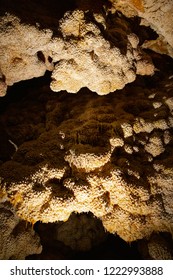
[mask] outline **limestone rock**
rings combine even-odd
[[[172,32],[173,10],[173,4],[171,0],[161,0],[157,1],[145,0],[111,0],[113,7],[109,8],[101,0],[94,4],[89,0],[83,5],[80,0],[75,2],[78,9],[69,11],[60,17],[58,12],[57,17],[51,20],[45,15],[38,16],[38,21],[33,25],[21,22],[20,18],[8,12],[0,18],[0,97],[6,94],[7,87],[19,81],[29,79],[36,77],[43,76],[46,70],[53,71],[52,76],[51,89],[55,91],[67,90],[69,92],[76,93],[83,87],[87,87],[92,91],[96,92],[101,95],[107,94],[118,89],[122,89],[127,83],[131,83],[136,79],[136,75],[153,75],[155,70],[150,57],[145,54],[141,49],[150,48],[155,51],[173,56],[173,36]],[[126,16],[131,17],[137,16],[141,19],[141,23],[149,26],[156,31],[159,37],[155,40],[147,40],[140,46],[138,37],[133,31],[133,26],[130,26],[130,21],[126,19]],[[40,9],[40,5],[35,3],[34,8]],[[46,26],[48,29],[41,29],[41,26]],[[109,10],[113,11],[110,17]],[[124,15],[118,14],[120,10]],[[132,25],[136,25],[135,21]]]
[[[150,237],[145,240],[140,241],[139,244],[139,249],[142,254],[144,259],[163,260],[172,260],[173,257],[172,246],[170,239],[170,238],[167,237],[167,239],[162,236],[158,234],[152,234]]]
[[[46,61],[44,63],[40,58],[39,54],[45,52],[45,58],[46,56],[48,47],[47,46],[52,36],[52,31],[48,30],[40,30],[35,27],[20,23],[20,21],[17,17],[7,13],[6,15],[0,17],[0,38],[1,36],[0,45],[0,68],[4,78],[4,83],[1,82],[1,86],[2,90],[0,95],[4,95],[5,89],[7,85],[12,85],[17,82],[23,80],[30,79],[36,77],[43,76],[47,69],[52,70],[52,64]],[[45,59],[43,53],[43,60]]]
[[[7,90],[7,86],[5,82],[4,77],[1,72],[0,70],[0,96],[5,96]]]
[[[22,219],[33,224],[39,221],[44,223],[66,221],[74,213],[82,214],[90,212],[101,221],[106,230],[121,237],[128,242],[148,237],[154,232],[168,232],[173,234],[173,210],[172,201],[173,195],[172,138],[173,118],[173,82],[172,63],[169,72],[169,78],[165,73],[157,74],[151,58],[157,54],[146,54],[142,48],[149,47],[149,42],[141,42],[139,21],[153,28],[159,36],[155,41],[155,51],[160,46],[160,53],[172,54],[173,41],[172,30],[172,1],[131,0],[127,1],[119,0],[114,1],[114,11],[105,7],[100,0],[98,6],[90,1],[77,7],[52,19],[43,15],[40,20],[42,24],[34,22],[33,26],[11,13],[1,14],[0,23],[0,95],[4,96],[7,88],[16,82],[44,75],[46,70],[52,71],[51,89],[57,92],[66,90],[78,95],[73,95],[66,92],[54,93],[47,87],[32,87],[32,92],[25,88],[28,95],[20,102],[12,103],[0,116],[2,145],[0,149],[0,196],[3,200],[2,213],[2,241],[11,238],[9,244],[15,240],[8,222],[12,221],[12,230],[21,225],[22,233],[19,246],[11,251],[3,248],[2,258],[25,258],[24,252],[16,250],[30,241],[33,231],[29,228],[25,237]],[[28,247],[28,254],[40,251],[40,246]],[[161,60],[162,72],[166,71],[167,58],[166,62]],[[15,209],[3,201],[8,199]],[[79,246],[78,242],[74,245],[68,239],[70,246]],[[47,29],[42,28],[45,19]],[[137,20],[130,18],[134,15],[138,16]],[[89,246],[89,240],[85,245]]]
[[[147,40],[143,43],[142,47],[143,49],[147,49],[147,48],[152,50],[158,53],[163,54],[170,55],[168,56],[173,57],[173,48],[167,43],[163,37],[163,36],[160,35],[156,40],[151,40],[147,41]]]
[[[60,22],[60,28],[64,41],[64,48],[59,56],[55,55],[53,59],[54,61],[58,61],[52,74],[53,80],[51,84],[51,89],[55,91],[66,90],[66,91],[76,93],[83,87],[87,87],[92,91],[96,92],[100,95],[107,94],[116,90],[121,89],[128,83],[133,82],[136,78],[136,74],[143,75],[152,75],[154,72],[154,67],[150,58],[145,55],[138,46],[138,39],[136,35],[131,32],[128,23],[124,22],[116,15],[111,27],[104,30],[104,26],[107,26],[107,22],[103,19],[105,24],[95,21],[95,23],[90,20],[90,15],[79,10],[72,13],[68,12]],[[118,45],[122,43],[122,48]],[[123,48],[125,49],[123,54]],[[106,36],[108,40],[105,39]]]
[[[40,29],[38,23],[34,26],[25,24],[17,17],[8,13],[0,17],[0,34],[1,38],[0,43],[0,96],[4,96],[7,88],[17,82],[35,77],[43,76],[47,70],[52,71],[52,76],[51,89],[56,92],[63,90],[74,93],[78,92],[83,87],[87,87],[92,91],[96,92],[101,95],[107,94],[118,89],[122,89],[126,84],[134,81],[137,74],[142,75],[153,75],[155,69],[150,57],[145,54],[138,45],[139,41],[137,36],[133,33],[130,24],[116,13],[111,20],[111,24],[108,24],[109,19],[104,17],[101,13],[91,13],[88,11],[76,10],[72,12],[67,12],[61,20],[57,20],[57,28],[59,31],[59,35],[53,35],[52,29]]]
[[[161,259],[164,260],[169,259],[167,260],[172,259],[171,248],[170,249],[169,244],[165,239],[158,235],[154,235],[156,236],[152,236],[148,243],[148,248],[149,254],[152,258],[153,259],[157,260]]]
[[[67,222],[60,224],[58,223],[56,227],[56,239],[63,242],[65,245],[70,246],[73,250],[78,251],[87,251],[94,247],[99,245],[99,244],[105,240],[106,234],[101,222],[90,215],[85,213],[81,214],[75,214],[73,213],[70,217]]]
[[[33,254],[40,254],[42,249],[38,235],[35,233],[31,225],[27,225],[25,221],[23,221],[17,216],[13,207],[7,201],[5,202],[1,202],[0,205],[0,260],[5,259],[3,260],[12,259],[25,259],[26,256]]]
[[[173,86],[172,79],[167,78],[155,88],[149,89],[132,85],[122,90],[120,95],[112,94],[101,97],[90,92],[85,89],[76,96],[63,93],[58,96],[54,94],[45,94],[46,89],[41,89],[37,100],[42,100],[39,104],[32,97],[29,103],[22,101],[15,110],[11,105],[2,116],[1,121],[7,130],[8,134],[15,143],[20,143],[18,149],[13,155],[12,159],[2,164],[0,169],[1,187],[14,206],[18,215],[23,219],[32,223],[39,221],[46,222],[67,221],[73,212],[78,213],[91,212],[101,220],[106,230],[112,233],[117,233],[120,237],[129,242],[149,236],[153,232],[173,232],[172,185],[173,181],[172,156],[172,129],[173,125],[172,108],[172,96]],[[29,140],[18,123],[21,119],[24,127],[28,127],[31,119],[35,117],[35,112],[37,112],[36,132],[31,135]],[[29,118],[27,114],[28,110],[33,117]]]
[[[138,16],[142,19],[141,23],[148,25],[156,31],[159,36],[159,39],[152,41],[145,42],[144,47],[148,47],[160,53],[164,53],[173,56],[173,31],[172,27],[173,17],[173,4],[172,0],[143,0],[110,0],[113,4],[115,10],[120,10],[127,16],[131,17]]]

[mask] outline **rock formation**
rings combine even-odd
[[[39,30],[33,26],[31,26],[24,24],[20,24],[20,19],[10,14],[6,14],[5,16],[1,17],[0,22],[0,36],[1,38],[0,43],[0,73],[1,77],[0,84],[0,90],[1,88],[0,96],[5,95],[7,85],[12,85],[19,81],[41,76],[45,74],[46,69],[52,69],[51,63],[46,58],[44,63],[39,57],[39,53],[44,53],[53,33],[49,30]]]
[[[167,54],[173,57],[173,31],[172,27],[173,17],[173,4],[172,0],[115,0],[109,0],[113,3],[114,9],[112,10],[121,10],[125,15],[129,17],[134,16],[139,16],[141,19],[141,24],[147,25],[152,27],[156,31],[159,36],[156,40],[152,40],[144,43],[144,47],[148,48],[148,47],[158,52]]]
[[[139,242],[139,250],[140,250],[142,254],[144,259],[164,260],[168,260],[172,259],[172,246],[170,246],[171,242],[168,242],[164,237],[158,234],[152,234],[148,240],[143,240]],[[170,238],[166,238],[170,241]]]
[[[13,15],[7,14],[0,18],[0,34],[1,38],[0,45],[0,82],[1,96],[5,96],[7,87],[19,81],[41,76],[48,70],[53,71],[52,76],[51,89],[55,91],[67,90],[69,92],[76,93],[83,87],[87,87],[92,91],[96,92],[101,95],[107,94],[116,90],[121,89],[128,83],[133,82],[136,78],[136,74],[143,75],[150,75],[154,74],[154,66],[149,56],[146,55],[138,45],[139,41],[137,35],[133,33],[132,28],[128,22],[117,13],[111,17],[111,26],[108,24],[109,18],[101,14],[91,13],[88,11],[76,10],[72,12],[67,12],[61,20],[57,21],[57,26],[59,30],[59,36],[53,36],[52,30],[48,29],[40,30],[39,25],[35,26],[31,26],[20,22],[20,19]]]
[[[23,221],[16,215],[15,210],[8,202],[1,202],[0,205],[0,258],[5,260],[10,259],[25,259],[26,256],[34,254],[40,254],[42,249],[40,242],[39,236],[35,233],[31,225],[27,225],[25,221]]]
[[[90,13],[79,11],[75,11],[72,13],[67,13],[60,22],[60,30],[64,39],[64,45],[61,54],[54,55],[53,59],[56,63],[52,76],[53,80],[51,84],[51,89],[55,91],[66,90],[69,92],[77,93],[82,87],[87,87],[92,91],[96,92],[101,95],[107,94],[118,89],[122,89],[127,83],[132,82],[136,79],[136,74],[145,75],[149,75],[154,74],[154,67],[150,59],[142,51],[138,44],[139,41],[137,36],[130,31],[130,26],[117,15],[112,20],[111,30],[110,31],[106,21],[102,15],[93,14],[93,23],[90,19],[91,17]],[[104,37],[108,37],[107,41]]]
[[[4,114],[1,120],[11,138],[14,143],[23,142],[10,160],[1,165],[0,172],[2,188],[6,191],[18,214],[21,218],[32,223],[39,221],[45,222],[66,221],[72,212],[91,212],[102,221],[105,228],[108,232],[116,233],[128,242],[145,237],[155,231],[165,231],[172,232],[172,184],[173,176],[171,163],[172,135],[172,90],[173,86],[172,78],[163,82],[167,84],[166,92],[165,85],[160,84],[158,89],[140,89],[133,86],[126,89],[119,94],[113,94],[101,98],[86,91],[79,93],[77,97],[64,94],[59,96],[55,94],[51,97],[45,96],[46,100],[36,111],[35,107],[37,103],[31,102],[28,109],[21,103],[18,108],[18,116],[12,107]],[[27,114],[29,108],[31,116],[37,114],[37,124],[31,126],[30,131],[35,139],[25,141],[25,130],[31,120]],[[40,117],[44,113],[41,110],[45,110],[44,120]],[[21,126],[21,121],[26,125]]]
[[[36,84],[31,87],[23,87],[21,100],[5,105],[0,116],[0,125],[2,145],[0,149],[0,183],[1,193],[7,197],[8,203],[2,205],[2,220],[6,221],[6,211],[15,222],[13,229],[22,220],[34,224],[39,221],[44,223],[65,222],[70,223],[69,217],[77,212],[81,218],[90,212],[101,221],[106,231],[118,235],[127,243],[152,236],[153,232],[168,232],[173,235],[173,178],[172,155],[173,139],[172,135],[173,123],[173,82],[172,59],[152,51],[142,50],[155,44],[155,52],[172,55],[172,30],[170,26],[172,15],[172,1],[153,1],[152,6],[149,0],[134,1],[112,0],[112,6],[107,6],[107,1],[98,1],[98,5],[92,7],[92,1],[87,1],[85,5],[79,0],[73,10],[67,11],[60,17],[54,18],[40,17],[35,25],[25,22],[11,12],[1,15],[0,22],[0,95],[4,96],[8,87],[15,88],[15,82],[45,75],[46,70],[52,71],[51,80],[42,84]],[[153,258],[158,258],[159,252],[156,245],[160,242],[162,249],[160,254],[164,253],[164,243],[151,238],[148,242],[148,252],[153,251]],[[67,239],[65,234],[59,234],[65,225],[56,230],[62,241],[73,248],[90,246],[92,242],[79,244]],[[21,252],[6,252],[10,249],[4,249],[3,258],[24,258]],[[40,248],[34,244],[27,254],[39,252]],[[29,232],[26,238],[28,240],[33,233],[32,229],[28,228]],[[157,41],[164,49],[158,49]],[[7,229],[8,235],[11,239],[11,232]],[[14,95],[18,95],[18,86]],[[143,24],[151,26],[143,28]],[[163,22],[166,15],[167,21]],[[156,250],[154,254],[153,245]]]
[[[56,228],[55,239],[61,241],[66,245],[72,248],[73,250],[78,251],[87,251],[94,247],[94,246],[98,246],[99,244],[105,240],[106,236],[106,232],[105,232],[101,222],[90,215],[85,213],[79,214],[77,214],[77,215],[73,213],[70,217],[67,222],[63,223],[57,223]]]

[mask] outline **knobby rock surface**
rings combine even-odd
[[[173,119],[172,115],[173,105],[172,97],[173,85],[173,80],[171,76],[156,88],[149,89],[135,86],[128,87],[119,94],[111,94],[101,98],[97,95],[84,90],[78,93],[77,97],[63,93],[59,95],[50,93],[48,89],[44,87],[40,89],[40,93],[36,95],[37,90],[33,88],[33,100],[20,102],[19,104],[9,106],[1,118],[1,122],[6,128],[11,141],[18,146],[11,159],[1,164],[0,172],[2,188],[6,193],[21,219],[34,223],[38,221],[46,222],[66,221],[73,212],[81,213],[89,211],[101,220],[106,230],[112,233],[116,233],[125,240],[129,242],[149,235],[154,231],[167,231],[172,233],[173,220],[172,193],[173,172],[172,167],[172,133]]]
[[[41,252],[40,240],[30,225],[24,231],[24,225],[27,221],[33,225],[37,222],[47,223],[66,222],[57,227],[57,238],[72,248],[90,248],[96,239],[105,239],[100,229],[97,236],[97,223],[102,222],[105,231],[118,235],[127,242],[143,239],[147,240],[147,253],[152,259],[171,258],[171,253],[159,232],[173,233],[173,170],[172,159],[173,137],[173,65],[171,57],[173,56],[172,25],[173,6],[172,1],[130,0],[110,0],[111,5],[105,5],[108,1],[98,1],[97,5],[88,0],[85,4],[81,0],[76,0],[73,8],[55,12],[48,15],[44,0],[42,9],[38,9],[38,23],[34,13],[29,13],[23,8],[22,12],[27,15],[25,20],[20,11],[20,5],[0,12],[0,93],[2,97],[0,121],[0,194],[1,204],[0,218],[2,222],[1,233],[1,259],[24,258],[28,255]],[[98,220],[92,226],[93,234],[89,237],[90,228],[87,213],[91,212]],[[27,81],[19,86],[15,83],[44,75],[43,82],[39,79],[31,84]],[[25,243],[31,243],[27,250],[24,254]],[[8,103],[10,91],[14,95]],[[40,4],[31,1],[35,8]],[[72,233],[69,239],[69,227]],[[73,239],[76,234],[79,238]],[[20,0],[15,1],[21,4]]]
[[[81,88],[86,87],[100,95],[107,94],[116,90],[121,89],[128,83],[132,82],[136,79],[136,75],[154,75],[155,68],[150,58],[142,49],[139,45],[139,41],[138,37],[133,31],[133,23],[129,24],[125,17],[116,13],[113,15],[106,15],[106,13],[97,13],[75,9],[77,10],[67,12],[59,21],[57,18],[57,26],[56,31],[50,29],[40,29],[38,22],[34,26],[21,22],[17,16],[7,13],[0,17],[0,96],[6,95],[7,86],[10,86],[17,82],[35,77],[43,76],[47,70],[52,71],[52,81],[50,85],[52,90],[57,92],[64,90],[73,93],[78,92]]]

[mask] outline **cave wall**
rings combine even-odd
[[[106,231],[117,235],[127,242],[146,239],[151,236],[147,244],[150,256],[153,248],[157,249],[152,258],[158,258],[157,244],[163,254],[163,258],[172,256],[167,248],[162,237],[152,237],[154,233],[166,232],[172,235],[173,229],[173,208],[172,204],[173,192],[172,186],[173,180],[172,157],[173,95],[172,28],[171,30],[173,4],[169,1],[140,1],[95,1],[95,5],[90,1],[70,1],[62,6],[52,1],[43,1],[42,5],[37,1],[17,1],[15,5],[9,1],[0,1],[1,8],[0,19],[0,112],[0,197],[14,217],[15,223],[28,222],[33,225],[38,222],[51,223],[68,221],[69,217],[75,213],[81,214],[90,212],[101,221]],[[17,252],[9,254],[7,245],[1,258],[26,258]],[[2,240],[8,237],[4,235],[6,209],[3,203],[2,209]],[[36,243],[26,255],[40,253],[40,246]],[[25,242],[31,237],[28,232]],[[11,233],[8,229],[8,235],[11,239]],[[43,76],[42,81],[37,78]],[[29,231],[34,234],[30,226]]]

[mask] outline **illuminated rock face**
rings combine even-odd
[[[150,27],[155,30],[160,37],[156,40],[152,40],[147,42],[142,46],[145,48],[150,48],[157,52],[167,54],[173,57],[173,31],[172,27],[173,17],[173,4],[172,0],[110,0],[113,4],[114,10],[121,10],[125,15],[130,17],[133,16],[139,16],[141,19],[141,24],[152,26]]]
[[[112,21],[111,32],[109,29],[106,21],[104,17],[100,15],[94,14],[95,19],[95,23],[89,20],[91,16],[89,13],[81,11],[75,11],[72,13],[67,13],[60,22],[60,30],[61,30],[64,42],[64,46],[60,54],[54,54],[53,61],[58,62],[55,66],[52,76],[53,80],[51,84],[51,89],[55,91],[65,90],[74,93],[78,92],[82,87],[86,87],[100,95],[107,94],[116,90],[121,89],[128,83],[133,82],[136,78],[136,74],[143,75],[150,75],[154,74],[154,67],[150,59],[143,53],[141,48],[138,45],[139,41],[137,36],[131,32],[130,27],[127,22],[123,21],[117,14]],[[108,41],[103,37],[109,37]]]
[[[152,82],[157,73],[151,57],[157,57],[157,53],[146,54],[142,48],[150,48],[160,53],[172,54],[172,30],[170,26],[172,15],[172,1],[154,1],[150,8],[150,1],[128,1],[128,6],[124,5],[127,1],[117,0],[114,4],[115,13],[109,14],[109,9],[104,6],[102,12],[81,4],[73,10],[54,20],[54,26],[43,29],[37,24],[33,25],[25,24],[17,17],[9,13],[0,17],[0,95],[4,96],[8,87],[17,82],[45,75],[46,70],[52,71],[52,79],[50,86],[54,93],[47,87],[32,88],[34,94],[8,107],[0,117],[0,121],[2,125],[0,139],[8,150],[8,155],[0,146],[0,182],[1,192],[6,196],[15,209],[3,205],[0,219],[5,221],[7,208],[18,225],[20,221],[18,217],[33,224],[38,221],[45,222],[67,221],[72,213],[91,213],[102,221],[104,227],[108,232],[117,234],[127,242],[144,238],[155,232],[173,232],[173,170],[172,166],[173,90],[173,73],[169,70],[169,76],[158,82],[157,86],[147,87],[143,78],[137,76],[153,76]],[[141,24],[149,24],[160,36],[155,40],[142,40],[133,27],[134,19],[128,17],[137,15],[142,19]],[[21,252],[4,249],[1,258],[24,258]],[[34,245],[27,254],[39,252],[40,247]],[[63,90],[78,94],[55,93]],[[27,241],[33,233],[30,228]],[[156,15],[152,10],[158,8]],[[7,236],[3,235],[4,241],[11,233]],[[25,88],[26,92],[32,90]],[[165,16],[167,20],[164,26]]]
[[[57,92],[63,90],[74,93],[78,92],[82,87],[86,87],[100,95],[107,94],[116,90],[121,89],[128,83],[133,82],[136,78],[136,74],[143,75],[150,75],[154,74],[154,66],[149,56],[146,55],[138,45],[139,41],[138,37],[132,32],[132,27],[125,18],[121,18],[118,14],[111,16],[111,23],[109,23],[109,17],[105,15],[80,10],[76,10],[72,12],[67,12],[61,20],[57,21],[57,29],[59,29],[59,36],[54,36],[51,29],[40,30],[38,26],[31,26],[20,22],[20,19],[12,15],[8,14],[0,18],[0,34],[1,38],[0,45],[0,82],[0,95],[5,96],[7,87],[19,81],[29,79],[36,77],[43,76],[46,70],[53,71],[52,76],[51,89]]]
[[[40,254],[42,249],[38,235],[35,233],[31,225],[27,225],[25,221],[23,221],[16,215],[15,210],[8,202],[1,202],[0,205],[0,260],[5,259],[3,260],[12,259],[25,259],[26,256],[34,254]]]
[[[172,109],[172,100],[173,82],[171,76],[156,88],[148,89],[133,85],[126,88],[119,93],[101,97],[85,90],[77,95],[62,94],[58,97],[55,93],[51,96],[43,87],[36,101],[32,97],[27,106],[27,101],[18,105],[15,111],[12,105],[3,115],[1,121],[6,128],[9,136],[14,143],[19,144],[18,150],[14,153],[12,159],[2,164],[0,170],[1,184],[15,208],[18,215],[25,220],[34,223],[38,221],[46,222],[66,221],[73,212],[81,213],[89,211],[101,220],[106,230],[112,233],[117,233],[120,237],[129,242],[149,235],[154,231],[165,231],[172,232],[173,225],[172,190],[173,175],[172,164],[172,128],[173,124]],[[26,131],[28,126],[30,127],[27,134]],[[27,141],[28,136],[31,140]],[[26,114],[29,110],[30,114]]]
[[[76,10],[67,12],[60,20],[58,16],[51,20],[47,15],[38,13],[38,23],[31,25],[20,22],[20,18],[8,13],[0,17],[0,96],[4,96],[8,87],[19,81],[29,79],[36,77],[43,76],[46,70],[53,71],[52,76],[51,89],[57,92],[63,90],[74,93],[78,92],[83,87],[87,87],[92,91],[96,92],[100,95],[107,94],[116,90],[121,89],[128,83],[133,82],[136,78],[136,74],[143,75],[153,75],[155,69],[150,58],[146,55],[142,49],[150,48],[157,52],[166,54],[173,56],[173,33],[172,29],[173,15],[173,2],[170,0],[160,1],[142,0],[135,1],[129,0],[111,0],[113,6],[108,8],[107,4],[102,1],[98,1],[93,6],[92,1],[87,1],[84,5],[82,1],[76,0]],[[125,17],[119,14],[119,10],[128,17],[137,16],[141,19],[141,25],[148,25],[157,32],[159,38],[152,40],[145,40],[143,45],[139,44],[139,40],[137,36],[133,31],[136,22],[130,23]],[[41,7],[37,2],[33,8],[35,13],[36,8],[40,13]],[[20,0],[16,0],[16,5],[21,5]],[[47,29],[41,29],[40,25],[48,27]],[[111,10],[112,15],[108,14]],[[21,16],[23,11],[21,7]]]
[[[0,96],[5,95],[6,91],[6,86],[11,85],[22,80],[30,79],[34,77],[38,77],[44,75],[46,70],[52,70],[52,66],[46,57],[44,62],[39,59],[39,53],[43,53],[43,57],[49,56],[46,52],[47,46],[50,41],[52,34],[50,30],[41,31],[33,26],[26,25],[24,24],[20,24],[20,20],[16,17],[8,14],[0,19],[0,33],[1,38],[0,49],[0,74],[3,78],[0,79]]]

